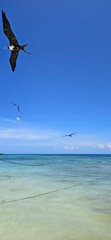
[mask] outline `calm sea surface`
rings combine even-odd
[[[0,239],[3,240],[79,240],[111,240],[111,155],[0,155]]]

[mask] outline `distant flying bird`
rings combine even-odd
[[[15,120],[20,121],[21,117],[19,116],[15,118],[17,119]]]
[[[13,105],[13,106],[17,107],[18,112],[20,112],[20,108],[16,103],[12,103]]]
[[[70,134],[65,135],[62,137],[71,137],[77,133],[72,133]]]
[[[16,65],[16,61],[20,50],[21,50],[29,54],[31,54],[24,49],[28,44],[25,44],[20,46],[13,32],[12,32],[10,24],[6,16],[4,11],[2,11],[2,15],[3,27],[4,33],[7,37],[9,39],[10,45],[11,46],[6,47],[11,50],[10,62],[13,73],[14,72]]]

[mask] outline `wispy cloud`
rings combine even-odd
[[[17,121],[12,119],[1,117],[0,118],[0,123],[4,123],[2,124],[7,123],[12,123],[12,124],[16,122]]]
[[[97,148],[100,149],[111,149],[111,142],[107,142],[109,143],[101,144],[97,144]]]
[[[64,146],[64,150],[70,150],[79,149],[79,146]]]
[[[45,140],[49,138],[49,137],[48,133],[46,133],[44,134],[43,132],[31,130],[32,129],[26,129],[22,128],[18,129],[12,129],[8,128],[10,129],[4,129],[0,130],[0,139],[9,139],[28,140],[26,141],[31,140]]]
[[[20,122],[20,123],[16,122],[14,123],[7,119],[6,120],[7,124],[5,125],[1,124],[0,131],[0,146],[2,146],[2,152],[11,151],[12,152],[14,148],[16,152],[19,151],[27,152],[32,150],[32,152],[54,152],[69,152],[74,153],[78,151],[79,152],[99,152],[103,149],[103,152],[107,152],[111,150],[111,144],[110,137],[109,139],[107,135],[105,140],[100,135],[99,136],[95,134],[94,135],[90,134],[84,135],[86,134],[80,134],[82,135],[77,134],[76,137],[72,138],[62,138],[62,134],[61,131],[56,131],[58,130],[44,128],[44,129],[40,126],[35,126],[30,124]],[[8,123],[10,122],[11,124]]]
[[[51,130],[47,130],[41,129],[24,127],[24,128],[20,126],[17,126],[17,128],[8,128],[0,129],[0,148],[1,148],[0,152],[11,153],[35,153],[47,153],[55,151],[59,151],[57,150],[60,143],[58,140],[59,138],[59,133],[55,131]]]

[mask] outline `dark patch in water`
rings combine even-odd
[[[104,214],[108,214],[111,215],[111,208],[103,208],[105,209],[101,208],[93,208],[94,211]]]
[[[11,192],[16,192],[16,190],[14,189],[12,189]]]
[[[31,199],[40,197],[46,195],[47,195],[58,192],[64,190],[78,186],[74,184],[74,185],[62,188],[53,190],[48,192],[43,193],[30,196],[22,198],[10,200],[9,201],[5,201],[3,200],[0,204],[1,205],[10,203],[22,201]]]
[[[0,180],[8,180],[12,177],[10,175],[6,175],[2,177],[1,176]]]
[[[47,163],[40,164],[42,163],[34,164],[22,163],[8,160],[0,159],[0,161],[4,162],[5,164],[5,162],[10,164],[19,165],[27,166],[31,167],[35,167],[38,166],[36,167],[41,166],[39,167],[43,166],[47,166],[52,164],[45,164]]]

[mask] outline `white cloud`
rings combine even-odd
[[[43,134],[41,131],[41,133],[30,129],[26,129],[22,128],[24,129],[20,128],[22,129],[4,129],[0,130],[0,139],[14,139],[18,140],[16,139],[23,140],[45,140],[49,138],[47,137],[49,137],[47,133]]]
[[[64,150],[70,150],[79,149],[79,147],[77,146],[64,146]]]
[[[36,129],[27,127],[22,127],[22,129],[20,125],[16,127],[18,128],[8,128],[0,129],[0,145],[1,149],[0,152],[11,153],[35,153],[47,153],[55,151],[58,152],[60,147],[59,136],[61,140],[61,138],[60,133],[56,132],[53,130]]]
[[[9,123],[14,123],[15,121],[8,118],[0,117],[0,123],[8,122]]]
[[[107,143],[107,148],[110,149],[111,149],[111,142]]]
[[[105,144],[99,144],[98,143],[97,148],[102,149],[111,149],[111,142],[109,142]]]
[[[97,148],[100,149],[105,149],[105,145],[103,144],[97,144]]]
[[[74,152],[78,150],[78,152],[90,152],[90,151],[94,152],[98,152],[100,148],[100,150],[107,151],[111,149],[111,143],[110,138],[102,139],[101,135],[99,137],[95,135],[77,135],[76,138],[66,139],[68,138],[62,138],[62,135],[60,131],[57,131],[53,129],[47,129],[40,127],[35,126],[20,122],[19,125],[16,121],[12,123],[14,124],[8,122],[8,124],[0,124],[1,125],[0,130],[0,146],[2,146],[4,153],[8,148],[11,152],[11,147],[17,151],[21,151],[22,148],[24,152],[32,151],[30,150],[37,152],[35,151],[42,152],[49,152],[53,151],[58,152],[66,151],[70,153],[70,152]]]

